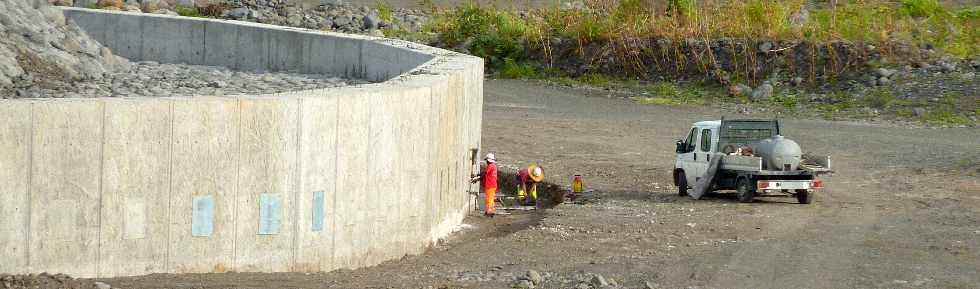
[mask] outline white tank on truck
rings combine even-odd
[[[798,169],[802,158],[802,151],[799,145],[794,141],[786,138],[781,135],[777,135],[749,145],[753,150],[756,156],[760,157],[764,160],[763,169],[778,171],[793,171]]]

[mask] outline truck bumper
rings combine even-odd
[[[806,190],[819,189],[823,187],[822,181],[818,180],[761,180],[757,182],[757,190]]]

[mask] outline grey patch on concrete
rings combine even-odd
[[[207,195],[205,196],[195,196],[193,200],[193,220],[191,229],[192,233],[192,236],[199,237],[208,237],[212,235],[214,230],[214,200],[213,196]]]

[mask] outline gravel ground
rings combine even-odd
[[[787,136],[800,142],[805,151],[833,154],[836,174],[825,179],[826,190],[816,195],[815,204],[801,205],[790,197],[763,197],[750,204],[738,203],[733,194],[722,192],[697,201],[677,196],[671,182],[674,142],[697,120],[740,117],[709,108],[689,108],[642,105],[590,91],[552,87],[532,82],[489,80],[485,88],[484,148],[496,153],[502,166],[509,167],[536,160],[546,167],[549,180],[568,187],[573,173],[583,174],[590,192],[577,202],[489,219],[473,215],[465,221],[470,227],[422,255],[406,257],[369,268],[314,274],[293,273],[161,274],[127,278],[97,279],[120,288],[503,288],[528,284],[521,279],[535,279],[539,288],[596,288],[613,284],[628,288],[970,288],[980,284],[980,220],[976,217],[980,209],[980,147],[980,128],[935,129],[913,128],[882,123],[837,122],[805,119],[784,119]]]
[[[174,64],[161,64],[154,62],[139,62],[130,65],[128,69],[121,69],[95,80],[69,82],[46,80],[39,80],[26,87],[17,87],[6,90],[0,90],[0,98],[53,98],[76,97],[149,97],[206,95],[212,96],[246,94],[276,93],[290,91],[316,89],[367,83],[363,81],[343,79],[326,75],[317,75],[290,73],[257,73],[233,71],[220,67]]]

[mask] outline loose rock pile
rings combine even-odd
[[[351,81],[324,75],[296,74],[292,73],[253,73],[233,71],[222,67],[170,64],[161,64],[154,62],[140,62],[132,64],[128,69],[109,73],[97,80],[78,82],[62,82],[57,85],[37,86],[15,89],[13,93],[3,94],[2,98],[89,97],[151,97],[208,95],[213,96],[241,94],[274,93],[344,86],[350,84],[365,83],[361,81]]]
[[[277,0],[233,0],[224,4],[231,8],[221,13],[220,18],[250,21],[262,23],[322,30],[330,30],[350,33],[367,34],[382,36],[380,29],[391,28],[400,28],[417,30],[426,19],[422,12],[408,9],[399,9],[391,11],[391,15],[384,15],[389,19],[383,19],[381,11],[365,6],[357,8],[346,4],[338,0],[323,1],[318,5],[306,9],[300,5],[289,5],[297,1]]]
[[[62,85],[69,82],[101,79],[104,74],[119,69],[127,69],[128,63],[125,59],[113,55],[111,51],[88,37],[78,26],[67,23],[61,11],[41,1],[16,0],[18,1],[0,1],[0,41],[0,94],[5,96],[16,90],[34,86],[45,87]]]
[[[23,288],[40,288],[44,289],[51,288],[79,289],[102,288],[96,283],[102,283],[85,280],[79,280],[63,274],[55,274],[53,275],[45,273],[40,274],[14,275],[0,274],[0,288],[6,289]]]
[[[263,74],[231,71],[227,68],[147,62],[132,63],[124,58],[113,55],[110,49],[102,46],[91,38],[75,24],[66,20],[62,12],[45,1],[19,0],[15,1],[0,1],[0,52],[0,98],[114,97],[220,95],[268,93],[325,88],[362,83],[323,75],[304,75],[292,73],[267,73]]]

